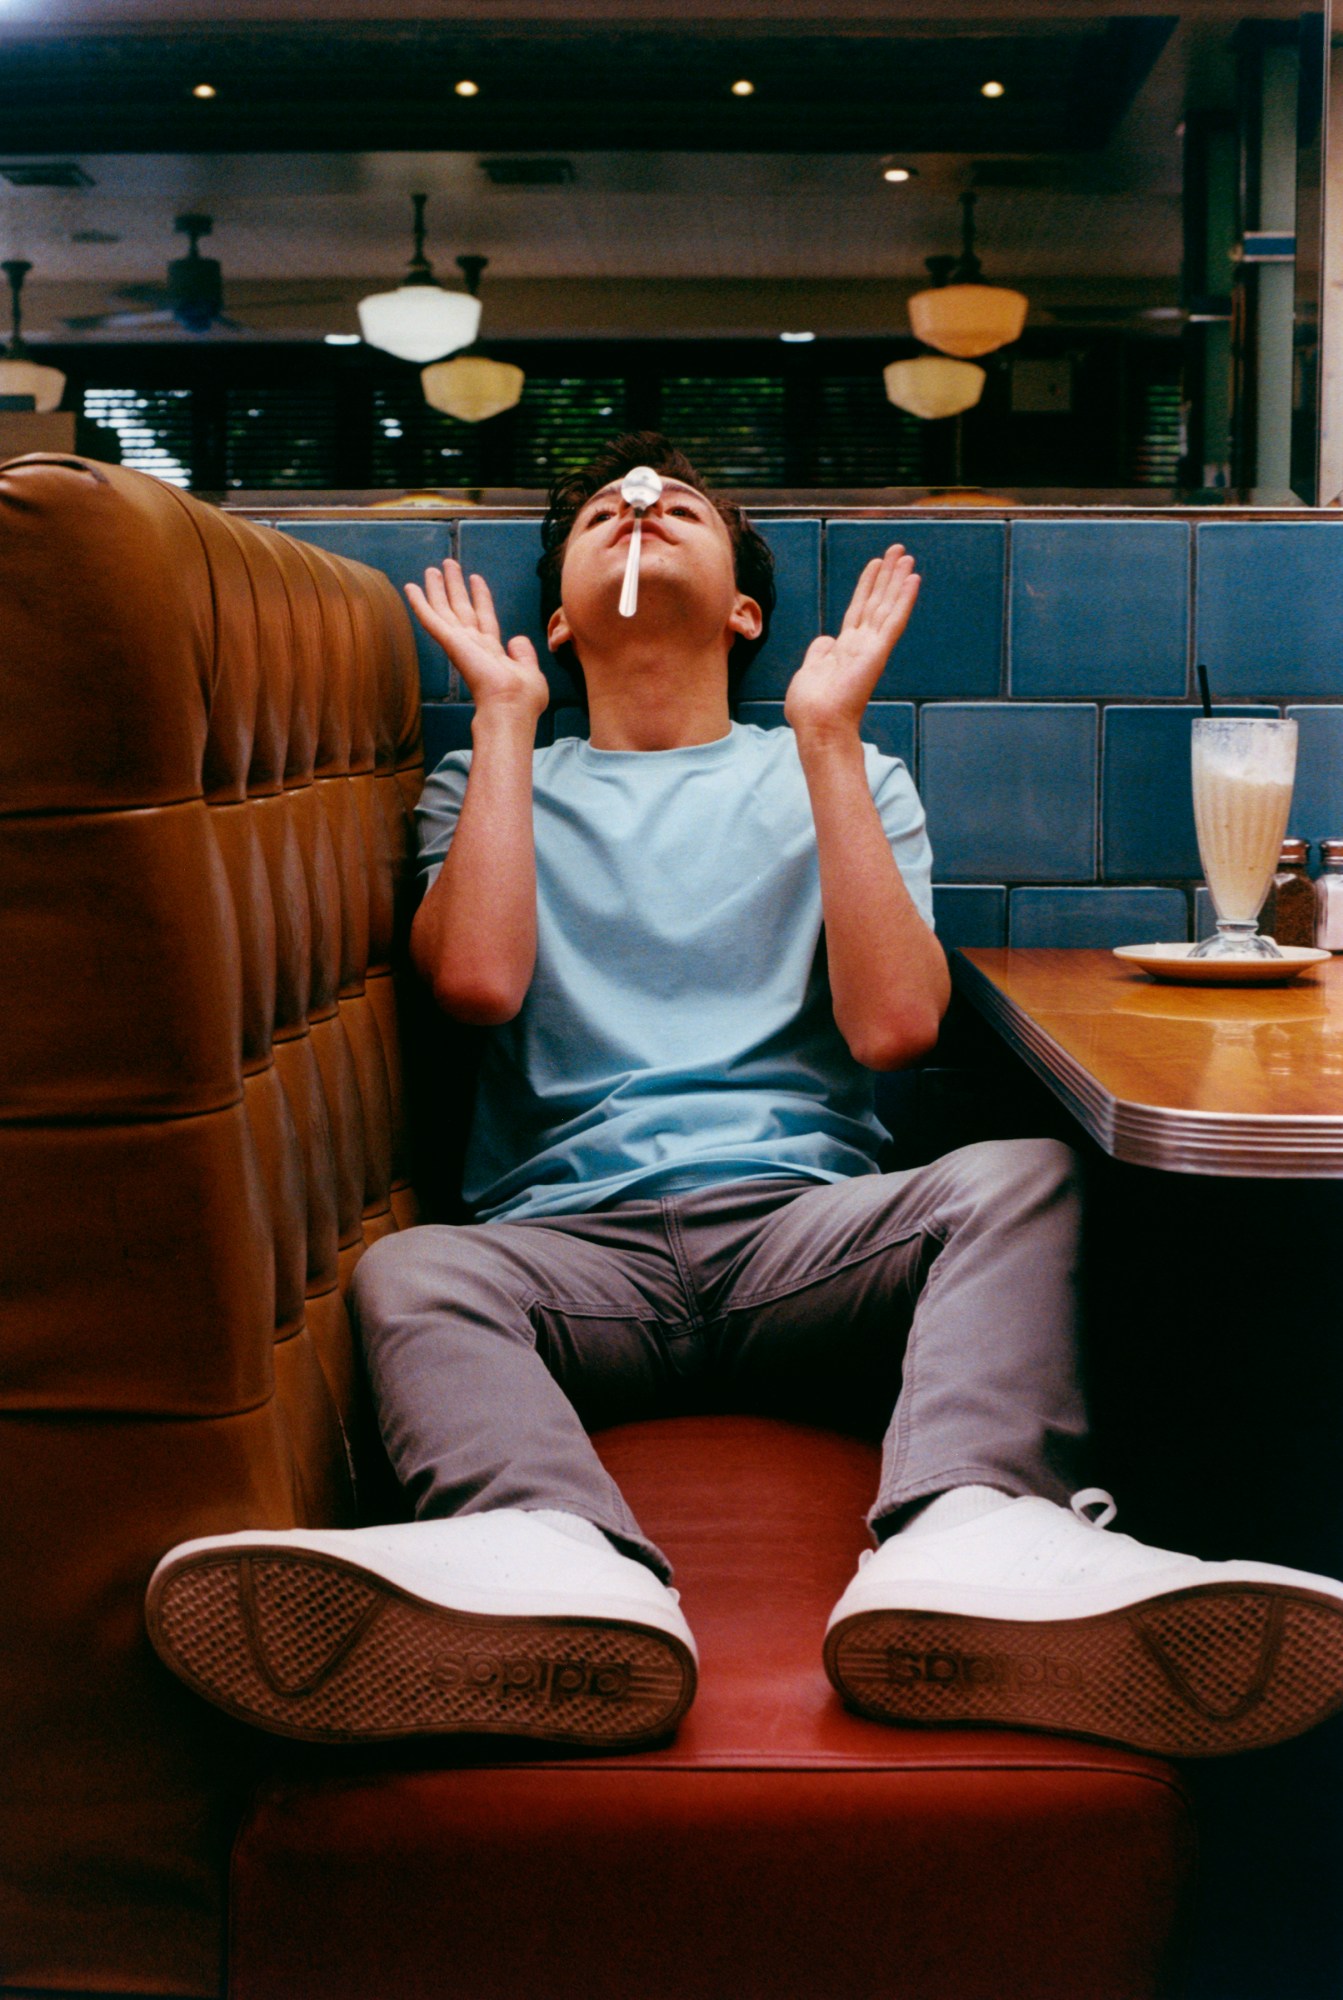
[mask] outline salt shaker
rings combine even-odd
[[[1334,838],[1320,841],[1323,870],[1315,885],[1316,903],[1316,945],[1332,952],[1343,953],[1343,839]]]

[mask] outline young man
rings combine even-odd
[[[685,1408],[893,1408],[870,1523],[877,1543],[834,1610],[824,1652],[832,1682],[853,1705],[887,1720],[1012,1721],[1195,1755],[1279,1740],[1343,1703],[1343,1586],[1257,1563],[1209,1564],[1102,1532],[1115,1510],[1103,1492],[1075,1491],[1084,1426],[1076,1353],[1077,1204],[1069,1152],[1047,1140],[972,1146],[912,1172],[882,1174],[870,1072],[909,1065],[933,1047],[950,986],[933,925],[924,815],[905,767],[862,743],[863,713],[919,591],[912,560],[897,544],[864,571],[838,636],[813,643],[788,688],[784,731],[732,724],[729,675],[763,640],[774,595],[767,549],[736,508],[715,500],[665,439],[624,438],[552,494],[541,573],[550,647],[572,657],[586,684],[591,738],[532,747],[549,691],[529,642],[502,639],[486,584],[448,562],[408,596],[472,692],[473,749],[444,759],[419,807],[425,895],[412,931],[413,958],[446,1015],[489,1029],[465,1179],[477,1224],[421,1227],[381,1240],[360,1262],[352,1291],[383,1435],[416,1517],[398,1527],[217,1536],[171,1552],[151,1583],[150,1624],[163,1655],[207,1695],[262,1726],[320,1740],[473,1729],[613,1746],[665,1736],[693,1698],[696,1653],[662,1554],[645,1536],[588,1442],[591,1428]],[[643,522],[636,611],[619,606],[635,520],[621,482],[641,462],[663,477]]]

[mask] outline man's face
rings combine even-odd
[[[632,621],[619,618],[618,607],[635,513],[621,497],[619,479],[590,497],[576,516],[565,545],[561,577],[561,608],[550,620],[549,637],[552,650],[572,641],[582,659],[585,639],[601,644],[620,632],[655,621],[664,626],[674,619],[678,637],[705,642],[720,634],[753,636],[760,626],[760,608],[736,588],[733,544],[726,522],[704,494],[680,482],[665,478],[659,497],[643,516],[638,609]]]

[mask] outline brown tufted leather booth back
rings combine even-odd
[[[30,457],[0,469],[0,1186],[0,1421],[4,1425],[0,1677],[5,1721],[0,1820],[0,1980],[5,1984],[212,1993],[219,1979],[224,1861],[252,1751],[247,1733],[205,1712],[158,1667],[143,1633],[142,1590],[159,1554],[181,1538],[240,1527],[351,1520],[353,1352],[341,1293],[365,1244],[411,1218],[392,970],[402,932],[410,814],[421,780],[418,682],[409,620],[383,575],[216,511],[147,476],[73,459]]]

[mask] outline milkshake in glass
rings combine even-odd
[[[1217,933],[1194,948],[1191,958],[1281,957],[1273,941],[1257,933],[1256,924],[1276,867],[1291,804],[1297,745],[1297,723],[1291,719],[1197,718],[1193,724],[1192,761],[1193,798],[1199,850],[1218,920]]]

